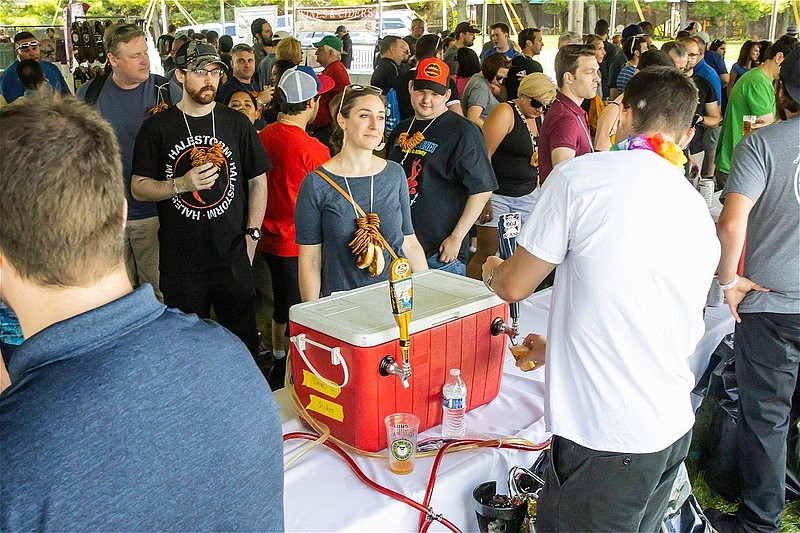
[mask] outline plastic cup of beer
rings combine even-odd
[[[513,356],[517,361],[529,355],[530,349],[526,346],[520,344],[518,345],[512,345],[510,349]],[[519,367],[523,371],[528,371],[532,370],[536,367],[536,363],[534,361],[530,361]]]
[[[753,125],[756,123],[757,116],[753,115],[743,115],[743,135],[749,134],[752,130]]]
[[[395,413],[386,417],[385,422],[387,433],[389,457],[389,470],[396,474],[408,474],[413,471],[416,452],[417,438],[420,420],[417,416],[407,413]]]

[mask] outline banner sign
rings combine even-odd
[[[350,32],[376,32],[377,7],[331,7],[297,8],[295,12],[295,32],[334,32],[339,25],[345,25]]]

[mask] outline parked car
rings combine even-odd
[[[185,26],[177,29],[176,36],[186,35],[189,29],[199,32],[203,30],[214,30],[218,35],[222,35],[220,22],[209,23]],[[236,40],[236,26],[234,22],[226,22],[225,27],[225,33]]]

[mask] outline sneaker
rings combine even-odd
[[[275,360],[275,361],[269,376],[268,381],[272,391],[278,390],[284,387],[286,368],[286,357]]]
[[[726,513],[713,508],[707,508],[703,512],[715,530],[720,533],[736,533],[738,522],[736,515],[733,513]]]

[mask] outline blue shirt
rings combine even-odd
[[[712,67],[707,64],[704,60],[700,60],[695,66],[693,70],[696,73],[709,81],[716,92],[718,103],[721,107],[722,101],[721,83],[719,76]]]
[[[128,205],[128,220],[138,220],[157,216],[156,202],[144,202],[134,199],[131,190],[133,153],[136,137],[145,119],[149,117],[149,109],[156,105],[154,74],[150,74],[149,79],[132,89],[122,89],[113,81],[113,75],[108,77],[97,98],[95,106],[100,115],[107,120],[115,131],[120,148]],[[169,87],[172,104],[176,104],[182,99],[182,88],[170,82]],[[83,100],[93,81],[80,86],[75,96]]]
[[[510,60],[520,55],[520,53],[511,45],[508,50],[504,54],[506,58]],[[499,52],[495,46],[484,51],[481,55],[481,63],[488,57],[494,54]]]
[[[620,93],[624,92],[628,82],[629,82],[636,73],[637,67],[632,65],[627,65],[621,69],[617,77],[616,87]]]
[[[17,69],[20,61],[16,60],[5,70],[0,78],[0,92],[7,103],[11,103],[18,98],[24,96],[24,88],[19,79]],[[53,64],[47,61],[40,61],[39,64],[41,65],[46,81],[55,92],[59,92],[63,94],[70,94],[70,91],[59,69]]]
[[[725,64],[724,59],[717,51],[707,50],[704,55],[704,60],[719,76],[729,73]]]
[[[177,531],[214,530],[283,531],[283,450],[278,409],[267,383],[244,344],[223,327],[166,307],[157,301],[149,284],[110,303],[57,323],[27,338],[14,354],[8,368],[12,385],[0,394],[0,449],[2,453],[2,475],[0,479],[0,530]]]

